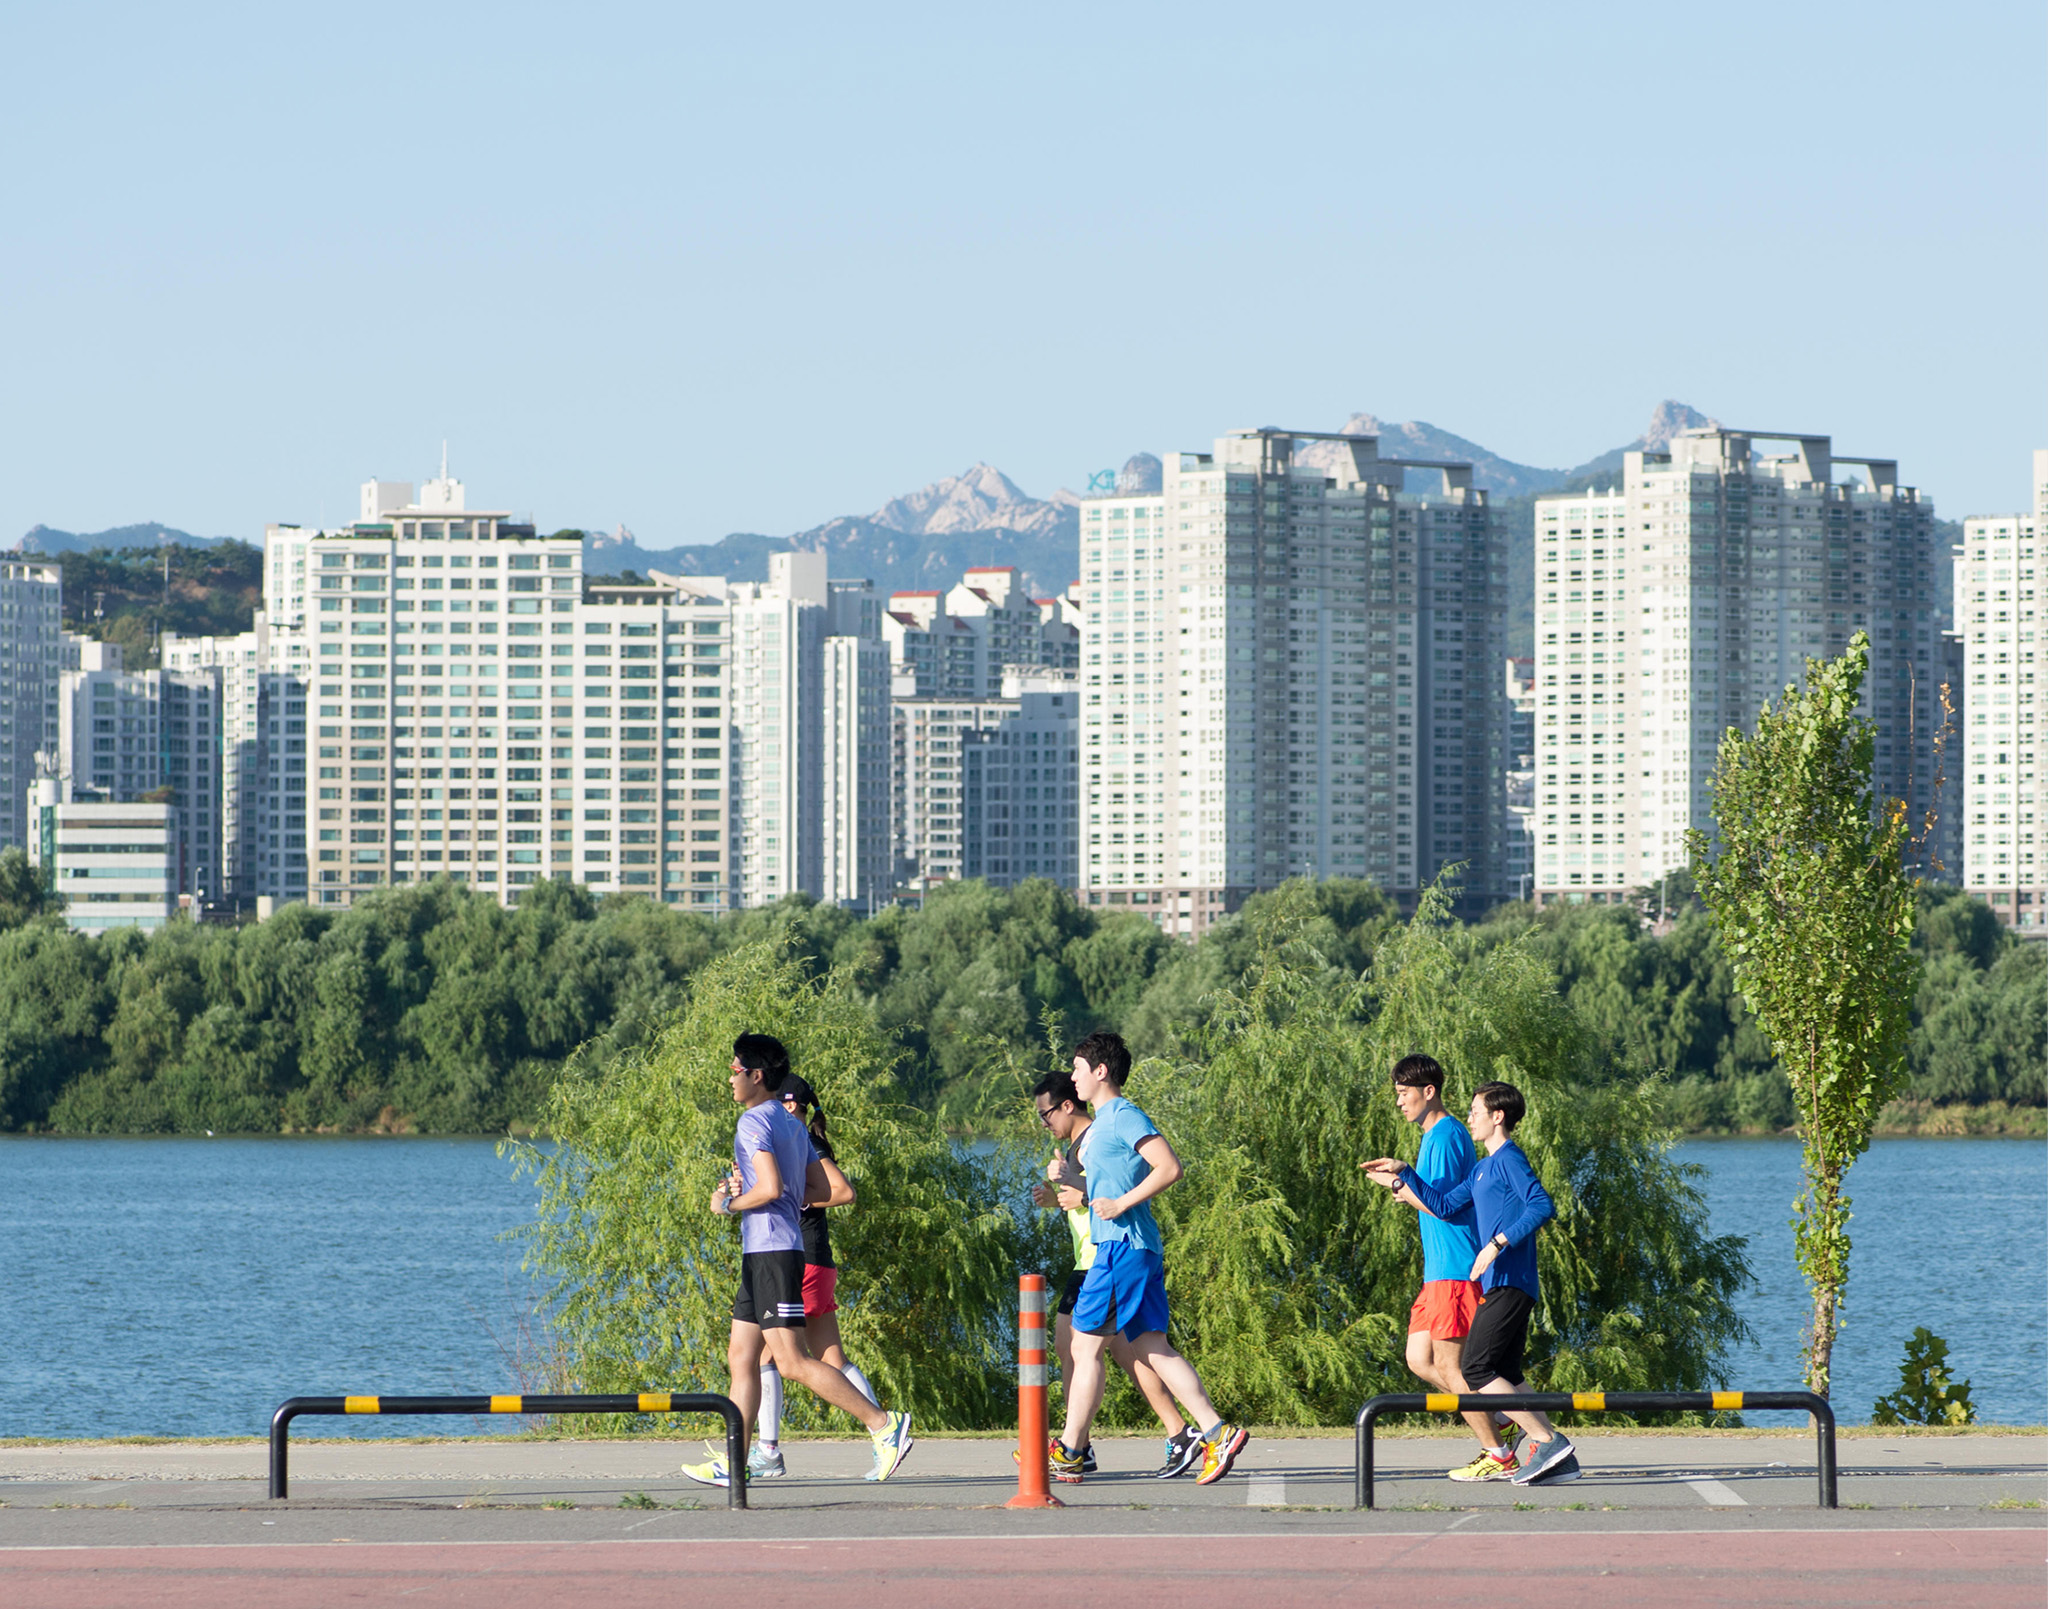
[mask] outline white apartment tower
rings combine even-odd
[[[207,824],[219,842],[217,896],[235,905],[305,900],[307,893],[306,832],[308,646],[304,631],[272,627],[267,613],[258,612],[252,630],[234,636],[183,638],[167,632],[160,647],[166,676],[212,690],[218,750]],[[199,822],[186,825],[187,812],[180,810],[180,832],[197,832]],[[203,778],[193,771],[195,792]]]
[[[1458,864],[1468,905],[1498,898],[1503,726],[1497,708],[1506,605],[1505,539],[1467,465],[1380,460],[1375,439],[1264,428],[1220,437],[1212,454],[1169,454],[1159,493],[1094,496],[1082,503],[1083,661],[1081,880],[1089,905],[1134,905],[1169,931],[1197,934],[1252,893],[1297,875],[1367,878],[1410,899],[1444,867]],[[1435,471],[1441,492],[1413,497],[1403,489],[1409,469]]]
[[[220,672],[214,668],[126,671],[120,645],[67,636],[59,699],[58,739],[51,769],[80,802],[135,803],[168,789],[171,879],[171,892],[206,903],[224,895],[220,785],[221,719]]]
[[[1752,724],[1760,706],[1803,678],[1805,657],[1839,654],[1857,629],[1869,631],[1873,648],[1862,708],[1878,727],[1875,784],[1907,802],[1916,817],[1931,801],[1942,654],[1937,616],[1931,503],[1897,481],[1896,461],[1836,455],[1828,438],[1712,428],[1681,433],[1664,452],[1628,453],[1618,490],[1537,499],[1535,543],[1537,696],[1536,897],[1614,902],[1687,864],[1686,830],[1711,828],[1709,781],[1724,730]],[[1782,457],[1756,453],[1758,441],[1792,445]],[[1844,463],[1863,470],[1853,482],[1835,478]]]
[[[2040,624],[2036,580],[2040,544],[2048,526],[2048,449],[2033,453],[2033,507],[2029,513],[1968,517],[1954,561],[1954,629],[1966,664],[1965,741],[1950,763],[1963,773],[1962,882],[1989,904],[2003,923],[2037,935],[2048,935],[2048,806],[2037,758],[2048,745],[2048,716],[2037,699]]]
[[[53,746],[57,737],[62,607],[61,571],[57,563],[8,555],[0,559],[0,849],[28,846],[28,788],[42,774],[37,755]]]

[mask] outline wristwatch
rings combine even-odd
[[[1504,1232],[1496,1234],[1492,1239],[1492,1243],[1498,1251],[1508,1250],[1509,1242]]]

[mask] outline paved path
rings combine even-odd
[[[1133,1579],[1166,1593],[1257,1594],[1259,1608],[1368,1596],[1420,1605],[1509,1591],[1517,1604],[1585,1603],[2041,1605],[2048,1521],[2048,1435],[1841,1441],[1840,1511],[1816,1510],[1810,1437],[1579,1435],[1586,1479],[1563,1487],[1463,1486],[1442,1479],[1466,1448],[1452,1438],[1382,1438],[1379,1512],[1353,1511],[1348,1440],[1256,1439],[1231,1478],[1206,1488],[1145,1478],[1159,1451],[1154,1441],[1101,1441],[1102,1477],[1059,1488],[1060,1511],[1004,1511],[1015,1480],[1007,1443],[925,1439],[899,1477],[881,1486],[859,1480],[868,1452],[856,1443],[790,1442],[790,1476],[753,1485],[751,1512],[727,1512],[723,1493],[687,1483],[675,1471],[694,1443],[314,1440],[293,1444],[292,1500],[267,1501],[263,1444],[0,1447],[0,1604],[19,1609],[120,1605],[291,1606],[408,1598],[511,1609],[603,1595],[607,1609],[791,1588],[856,1609],[1007,1601],[1024,1574],[1066,1606],[1129,1605]]]
[[[99,1549],[87,1554],[0,1552],[0,1596],[14,1609],[231,1609],[397,1601],[532,1609],[599,1600],[612,1609],[696,1603],[827,1602],[844,1609],[937,1609],[1018,1601],[1057,1603],[1068,1609],[1127,1609],[1132,1602],[1241,1601],[1252,1595],[1262,1609],[1363,1601],[1419,1606],[1504,1600],[1541,1609],[1554,1605],[1706,1606],[1799,1604],[1803,1608],[1967,1604],[1972,1609],[2038,1609],[2042,1594],[2040,1531],[1922,1530],[1818,1533],[1775,1531],[1734,1538],[1632,1533],[1591,1536],[1394,1533],[1368,1536],[1108,1537],[1048,1543],[1014,1538],[688,1542],[669,1541],[455,1545],[316,1545]]]

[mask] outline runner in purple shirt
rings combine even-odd
[[[910,1414],[886,1412],[860,1393],[841,1371],[813,1357],[806,1343],[802,1293],[805,1265],[799,1214],[806,1203],[827,1201],[832,1189],[804,1124],[785,1109],[777,1094],[791,1074],[787,1050],[772,1036],[748,1033],[735,1041],[730,1080],[733,1097],[742,1110],[734,1143],[734,1172],[712,1192],[710,1211],[741,1216],[742,1255],[729,1342],[730,1396],[750,1429],[760,1407],[760,1371],[765,1353],[785,1379],[795,1381],[869,1427],[875,1447],[874,1479],[889,1479],[914,1445]],[[709,1448],[713,1456],[706,1463],[682,1466],[682,1474],[708,1485],[728,1486],[731,1478],[722,1450]]]

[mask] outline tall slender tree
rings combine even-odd
[[[1765,704],[1751,737],[1731,727],[1722,740],[1712,784],[1714,835],[1687,834],[1699,892],[1712,913],[1739,987],[1792,1085],[1804,1149],[1805,1186],[1794,1205],[1795,1255],[1814,1296],[1804,1370],[1809,1388],[1826,1395],[1849,1271],[1847,1170],[1868,1145],[1875,1118],[1906,1081],[1906,1048],[1920,959],[1910,947],[1918,881],[1904,867],[1912,832],[1904,802],[1876,796],[1871,782],[1876,728],[1855,712],[1868,661],[1869,638],[1859,631],[1838,660],[1808,659],[1805,687],[1787,687],[1776,705]]]

